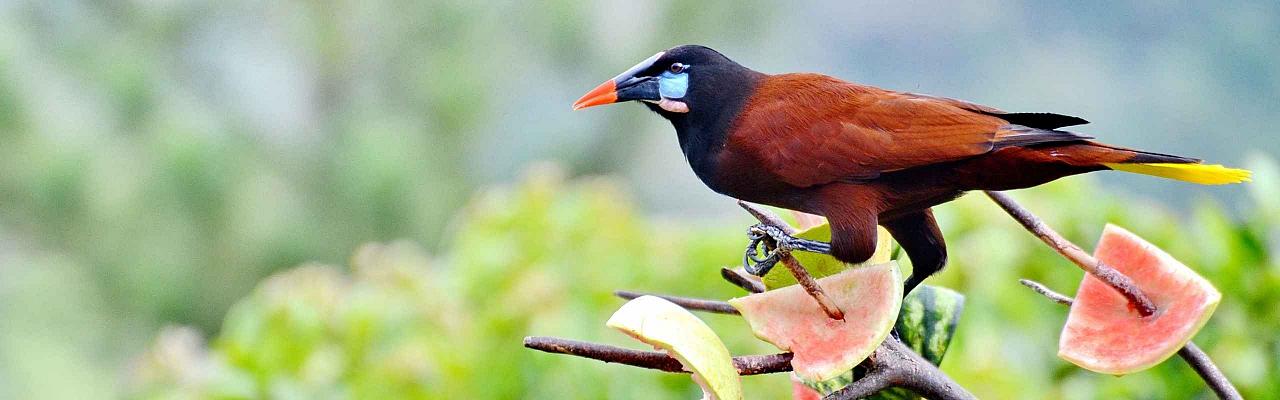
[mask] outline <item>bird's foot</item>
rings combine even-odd
[[[803,251],[824,254],[830,254],[830,244],[822,242],[794,237],[786,233],[783,229],[772,225],[758,224],[749,228],[748,233],[750,240],[744,259],[744,266],[747,272],[753,275],[760,276],[767,274],[783,255],[795,251]]]

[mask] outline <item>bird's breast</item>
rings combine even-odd
[[[708,165],[714,165],[714,169],[698,173],[698,167],[694,166],[695,172],[704,183],[714,191],[731,197],[756,203],[797,210],[809,210],[809,189],[796,187],[786,183],[778,176],[772,173],[757,159],[750,152],[744,152],[732,145],[725,145],[716,153],[714,162]]]
[[[709,188],[716,192],[737,198],[750,194],[761,183],[759,179],[763,169],[743,154],[735,151],[722,143],[711,145],[705,145],[696,142],[690,143],[682,143],[685,157],[696,176]]]
[[[722,164],[719,160],[719,154],[711,149],[706,149],[698,151],[689,151],[689,149],[684,149],[684,155],[695,175],[709,188],[718,193],[729,195],[725,190],[722,168]]]

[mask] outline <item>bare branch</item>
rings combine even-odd
[[[1067,305],[1071,305],[1074,299],[1058,293],[1035,281],[1027,279],[1020,279],[1019,282],[1023,285],[1044,296],[1060,304]]]
[[[565,354],[594,359],[608,363],[616,363],[676,373],[688,373],[678,360],[662,352],[634,350],[601,344],[549,337],[525,337],[524,347],[551,353]],[[789,353],[780,353],[776,354],[737,356],[732,358],[739,375],[756,375],[791,371],[790,361],[793,356]]]
[[[837,391],[832,393],[825,397],[826,400],[861,399],[872,396],[881,391],[893,387],[893,383],[887,370],[881,369],[877,369],[872,371]]]
[[[839,320],[844,320],[844,312],[831,300],[805,268],[790,254],[783,253],[781,257],[781,261],[790,271],[796,279],[800,286],[816,301],[819,306],[829,318]]]
[[[524,338],[524,347],[551,353],[565,354],[594,359],[608,363],[617,363],[650,369],[654,369],[669,372],[686,372],[680,362],[664,353],[653,351],[640,351],[605,345],[566,339],[533,336]]]
[[[1028,279],[1019,279],[1020,283],[1027,287],[1059,304],[1070,306],[1075,301],[1072,297],[1059,293],[1036,281]]]
[[[777,354],[759,355],[737,356],[733,357],[734,364],[740,375],[745,375],[743,376],[766,374],[782,372],[788,372],[792,370],[791,361],[793,357],[792,353],[775,353]]]
[[[721,276],[727,281],[751,293],[761,293],[765,291],[765,288],[758,278],[754,279],[752,277],[746,276],[736,270],[725,267],[721,267]]]
[[[903,387],[929,399],[940,400],[969,400],[977,398],[970,393],[931,363],[921,357],[893,336],[886,338],[872,355],[859,366],[867,371],[865,376],[842,389],[826,397],[827,400],[849,400],[862,398],[891,387]]]
[[[1243,399],[1241,395],[1234,386],[1210,358],[1195,344],[1189,341],[1178,353],[1205,382],[1215,393],[1220,399],[1239,400]]]
[[[740,315],[739,311],[727,302],[713,300],[654,294],[645,293],[622,290],[617,290],[614,295],[628,300],[647,295],[651,295],[662,298],[682,307],[686,309],[725,314]]]
[[[784,230],[788,235],[792,235],[798,232],[797,230],[776,214],[769,210],[751,203],[739,200],[738,205],[748,212],[760,222],[764,224],[774,226]]]
[[[1239,400],[1243,398],[1238,391],[1211,359],[1197,345],[1189,341],[1178,353],[1205,382],[1209,388],[1215,392],[1220,399]],[[1020,283],[1030,288],[1040,294],[1060,304],[1069,305],[1073,304],[1073,298],[1054,291],[1037,282],[1027,279],[1020,279]]]
[[[986,191],[987,195],[1025,228],[1066,258],[1087,272],[1116,290],[1129,300],[1130,304],[1144,317],[1154,314],[1156,307],[1128,277],[1097,260],[1078,246],[1063,237],[1051,228],[1043,221],[1002,192]]]

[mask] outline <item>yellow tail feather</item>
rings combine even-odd
[[[1251,181],[1251,171],[1243,169],[1230,168],[1217,164],[1177,163],[1135,163],[1131,164],[1111,163],[1104,163],[1103,165],[1114,170],[1155,176],[1206,185],[1215,185],[1239,183]]]

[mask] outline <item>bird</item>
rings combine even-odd
[[[747,68],[705,45],[683,45],[659,52],[589,91],[573,104],[573,110],[637,100],[673,125],[681,149],[694,174],[711,190],[740,200],[825,216],[831,227],[830,243],[795,238],[775,229],[765,233],[790,250],[826,253],[845,263],[863,263],[875,253],[878,225],[884,227],[912,262],[912,273],[904,282],[904,295],[946,265],[948,249],[931,208],[975,190],[1002,191],[1032,187],[1072,175],[1104,170],[1115,170],[1210,185],[1250,181],[1250,171],[1203,163],[1199,159],[1126,148],[1097,142],[1092,136],[1062,129],[1089,123],[1082,118],[1045,112],[1011,112],[955,99],[883,89],[815,73],[766,74]],[[759,276],[768,270],[757,267],[748,271]]]

